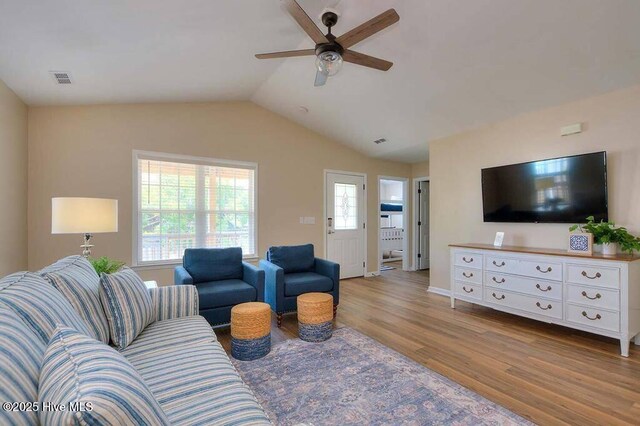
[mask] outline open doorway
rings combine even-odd
[[[414,217],[413,236],[415,257],[413,262],[415,270],[425,270],[430,268],[429,239],[430,230],[429,211],[429,200],[430,184],[428,176],[423,178],[416,178],[413,183]]]
[[[407,210],[408,202],[408,180],[404,178],[379,176],[379,194],[378,225],[379,233],[379,268],[380,272],[396,269],[409,270],[408,245],[406,228],[409,223]]]

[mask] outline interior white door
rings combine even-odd
[[[326,174],[326,210],[325,214],[327,238],[327,258],[340,264],[340,278],[347,278],[363,276],[365,271],[365,231],[364,180],[363,176],[335,173],[331,172]]]
[[[421,270],[430,268],[429,255],[429,181],[420,181],[418,187],[418,198],[419,220],[418,224],[419,246],[418,269]]]

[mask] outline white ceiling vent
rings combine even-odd
[[[373,141],[375,142],[373,143],[377,144],[381,144],[388,141],[386,140],[388,139],[382,138],[379,139]]]
[[[68,84],[72,84],[72,81],[71,76],[69,72],[59,71],[50,71],[51,76],[52,76],[57,83],[57,84],[61,84],[65,85]]]

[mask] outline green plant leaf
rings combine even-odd
[[[110,274],[117,272],[126,264],[123,262],[111,259],[105,256],[96,259],[91,257],[89,260],[93,266],[99,276],[103,273]]]

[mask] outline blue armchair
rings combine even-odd
[[[265,272],[265,299],[277,316],[277,324],[280,328],[284,313],[296,311],[297,307],[296,300],[299,295],[312,292],[332,293],[334,306],[334,319],[336,314],[339,301],[339,287],[340,273],[339,264],[315,257],[313,244],[306,245],[270,247],[266,254],[266,260],[260,260],[260,266]]]
[[[264,288],[265,272],[252,265],[242,261],[242,248],[226,248],[224,249],[186,249],[183,258],[183,266],[176,267],[174,273],[174,280],[176,285],[191,284],[196,286],[199,298],[199,313],[212,325],[221,325],[230,323],[231,308],[235,305],[246,302],[264,302]]]

